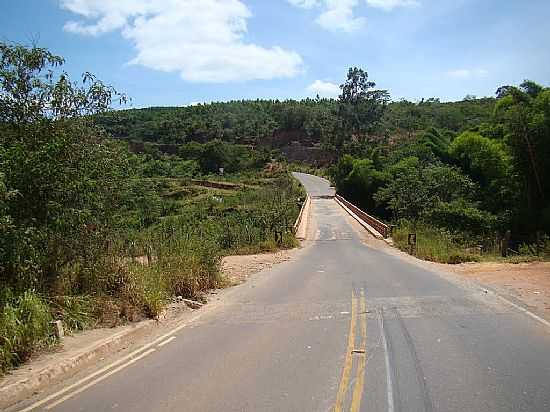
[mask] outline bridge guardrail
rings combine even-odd
[[[294,234],[296,234],[301,223],[303,218],[305,208],[308,202],[310,202],[310,198],[309,193],[306,197],[306,198],[302,205],[301,209],[297,218],[293,226],[293,230]]]
[[[341,196],[336,194],[336,198],[360,218],[366,222],[386,239],[390,236],[390,227],[372,216],[368,214]]]

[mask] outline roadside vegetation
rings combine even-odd
[[[0,43],[0,368],[2,372],[24,361],[35,351],[55,344],[51,320],[61,320],[68,332],[158,316],[175,295],[200,300],[206,290],[225,285],[218,269],[222,256],[272,251],[297,245],[291,229],[306,193],[290,176],[289,171],[301,171],[329,177],[343,196],[392,226],[395,245],[428,260],[451,263],[498,258],[505,238],[514,260],[548,259],[550,252],[550,163],[550,89],[531,82],[499,88],[495,98],[466,97],[463,101],[446,103],[433,98],[417,102],[391,101],[388,91],[377,89],[364,70],[351,67],[338,100],[317,98],[298,101],[238,101],[179,108],[156,108],[112,111],[125,105],[127,98],[88,73],[75,82],[63,70],[63,59],[42,48]],[[417,245],[411,249],[407,238],[415,232]]]
[[[436,127],[425,121],[421,106],[432,105],[432,101],[388,107],[385,113],[374,115],[369,119],[372,129],[387,133],[388,116],[394,116],[396,109],[409,108],[407,127],[398,126],[392,138],[373,141],[353,128],[348,128],[351,138],[341,147],[339,161],[328,169],[340,194],[376,216],[394,225],[393,238],[397,246],[424,259],[447,263],[494,259],[503,255],[514,261],[546,259],[550,256],[550,243],[547,235],[550,231],[550,166],[547,161],[550,155],[550,89],[526,80],[519,87],[507,86],[499,88],[496,100],[467,98],[464,103],[484,115],[476,119],[468,116],[459,129],[452,119]],[[366,72],[357,76],[350,73],[347,84],[361,91]],[[417,245],[409,245],[409,234],[416,234]],[[345,96],[341,96],[341,104],[346,104]]]
[[[45,49],[0,43],[0,373],[24,361],[35,351],[56,344],[51,321],[60,319],[68,332],[99,326],[113,326],[123,322],[158,316],[172,297],[179,296],[200,300],[206,290],[225,285],[218,268],[223,255],[268,251],[296,246],[292,228],[305,195],[301,186],[290,177],[284,165],[271,162],[270,154],[241,145],[231,145],[217,141],[184,145],[176,155],[167,155],[150,146],[139,152],[129,150],[128,143],[113,140],[93,118],[126,101],[126,97],[88,73],[75,83],[62,69],[63,59]]]

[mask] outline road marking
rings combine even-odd
[[[394,412],[393,387],[392,376],[392,372],[387,342],[383,323],[382,314],[378,311],[378,319],[380,332],[382,339],[384,351],[385,358],[387,389],[387,398],[388,412]]]
[[[361,353],[356,372],[356,379],[354,387],[351,405],[351,412],[359,412],[360,410],[363,392],[365,376],[366,363],[367,325],[365,293],[363,289],[361,289],[360,307],[361,343],[361,348],[355,353]]]
[[[550,322],[535,314],[523,307],[514,303],[506,298],[496,293],[494,294],[501,300],[527,315],[528,316],[548,327],[550,327]]]
[[[137,354],[156,345],[175,333],[184,328],[189,324],[195,321],[201,317],[203,313],[201,313],[182,323],[170,331],[151,342],[134,351],[120,359],[83,378],[76,382],[46,397],[19,411],[20,412],[28,412],[35,409],[60,396],[78,386],[122,363],[133,357]]]
[[[157,345],[158,348],[159,346],[159,348],[169,343],[175,339],[177,338],[175,336],[171,336],[171,337],[162,342]]]
[[[352,356],[352,351],[355,345],[355,327],[357,316],[357,304],[354,292],[352,290],[352,302],[350,327],[343,370],[338,392],[334,408],[334,412],[342,412],[345,399],[348,388],[349,381],[352,368],[353,357]]]
[[[108,377],[131,365],[141,359],[156,351],[157,350],[153,348],[148,350],[140,355],[121,365],[98,378],[94,380],[72,392],[66,395],[55,402],[45,407],[46,410],[49,410],[53,408],[87,389],[92,386],[102,381]]]

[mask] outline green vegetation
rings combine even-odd
[[[415,253],[421,258],[451,263],[479,259],[468,251],[474,250],[494,257],[498,253],[499,241],[509,229],[512,234],[509,245],[516,255],[533,249],[538,256],[544,256],[543,233],[550,233],[550,200],[546,194],[550,192],[550,167],[545,160],[550,154],[550,89],[526,81],[518,87],[504,87],[498,90],[496,100],[465,100],[463,107],[476,108],[472,113],[484,113],[492,105],[492,114],[469,118],[461,131],[452,130],[453,121],[442,128],[429,127],[423,130],[418,127],[406,136],[397,124],[396,134],[403,137],[376,141],[363,140],[363,149],[352,154],[345,150],[340,159],[329,171],[340,193],[372,213],[396,225],[393,236],[400,248],[409,250],[408,233],[417,233],[418,244]],[[404,107],[414,108],[401,102]]]
[[[363,69],[350,68],[339,99],[307,99],[300,101],[238,101],[184,107],[110,111],[112,103],[124,104],[126,97],[87,73],[76,83],[62,70],[63,59],[45,49],[0,43],[0,353],[0,371],[19,364],[36,349],[54,344],[50,320],[61,319],[68,331],[158,316],[172,296],[200,297],[205,290],[225,284],[219,273],[219,262],[224,255],[268,251],[295,246],[296,241],[291,229],[305,195],[287,171],[299,170],[331,177],[341,195],[394,226],[393,237],[398,247],[408,251],[408,233],[417,233],[416,255],[425,259],[452,263],[497,257],[499,237],[511,229],[511,248],[528,259],[548,259],[550,218],[550,89],[531,82],[499,88],[496,97],[445,103],[433,98],[416,102],[390,102],[388,91],[378,90]]]
[[[205,290],[224,285],[219,270],[220,258],[227,254],[257,252],[296,246],[292,227],[304,197],[303,191],[280,164],[272,163],[269,153],[246,146],[214,141],[182,145],[176,153],[169,155],[148,144],[140,150],[129,151],[128,143],[112,140],[94,120],[106,112],[113,101],[123,102],[126,98],[87,73],[79,82],[73,82],[62,70],[63,59],[43,49],[0,43],[0,372],[25,361],[34,350],[55,344],[51,321],[60,318],[69,332],[100,325],[112,326],[124,321],[160,315],[171,296],[182,296],[200,299]],[[224,177],[218,176],[220,168],[224,168]]]
[[[416,228],[406,222],[402,222],[402,224],[395,228],[392,234],[392,238],[396,246],[400,249],[407,252],[412,252],[418,257],[425,260],[453,264],[472,261],[480,261],[480,256],[475,251],[466,249],[460,239],[455,238],[452,234],[432,226],[422,225],[417,225]],[[408,237],[409,233],[416,233],[418,239],[415,249],[411,251],[411,247],[408,243]]]

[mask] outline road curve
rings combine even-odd
[[[81,411],[327,411],[334,410],[407,412],[456,411],[513,411],[550,412],[550,329],[494,296],[365,245],[341,208],[332,199],[322,198],[334,194],[327,181],[310,175],[296,174],[313,198],[309,227],[309,241],[294,259],[264,272],[226,294],[217,309],[203,309],[204,313],[188,327],[175,332],[164,344],[136,355],[131,363],[104,373],[44,403],[36,409],[68,412]]]

